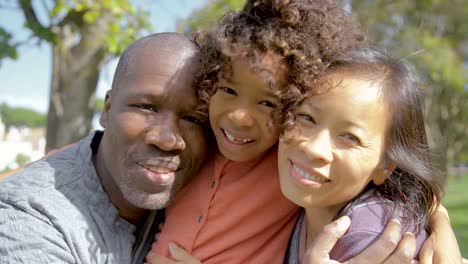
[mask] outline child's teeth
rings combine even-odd
[[[226,131],[224,131],[226,136],[227,137],[229,141],[234,142],[239,142],[246,143],[252,140],[250,139],[242,139],[236,138],[232,135],[230,134]]]
[[[225,133],[227,137],[230,141],[234,141],[235,138],[227,132]]]

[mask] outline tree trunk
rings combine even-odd
[[[49,106],[47,128],[46,147],[47,151],[58,148],[79,140],[84,137],[90,132],[92,119],[95,107],[95,95],[100,69],[100,65],[102,64],[103,56],[96,56],[89,63],[87,67],[75,75],[70,75],[67,71],[68,67],[64,61],[58,47],[54,47],[52,52],[53,56],[53,63],[52,78],[49,102]]]
[[[92,120],[95,108],[95,95],[100,71],[106,58],[105,41],[103,37],[106,34],[105,17],[102,17],[101,22],[95,24],[82,26],[78,28],[65,26],[58,29],[59,41],[52,47],[52,72],[46,139],[46,151],[59,148],[77,141],[88,135],[92,127]],[[78,43],[75,39],[79,39]]]

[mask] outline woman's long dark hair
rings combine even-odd
[[[420,83],[415,72],[409,64],[402,59],[392,57],[384,52],[370,47],[363,47],[351,51],[348,55],[333,62],[327,69],[328,73],[343,73],[368,79],[380,84],[386,108],[390,111],[389,127],[387,131],[383,159],[380,165],[383,173],[384,169],[395,166],[396,168],[381,185],[376,185],[371,182],[361,194],[356,197],[341,211],[337,217],[348,213],[353,204],[362,202],[362,198],[367,190],[374,189],[377,194],[385,199],[390,200],[396,207],[404,208],[403,220],[426,227],[428,216],[437,206],[442,195],[445,176],[433,166],[426,136],[423,113],[424,105],[424,94],[421,88]],[[291,104],[288,110],[288,119],[285,123],[285,130],[294,126],[293,111],[301,102],[297,100],[296,104]]]

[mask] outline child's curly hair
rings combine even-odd
[[[283,107],[294,101],[300,100],[308,90],[318,85],[313,85],[331,62],[362,42],[364,38],[357,25],[333,0],[248,0],[241,11],[228,13],[221,20],[219,26],[213,31],[199,32],[195,35],[194,42],[202,49],[202,68],[198,83],[198,94],[203,103],[202,112],[207,113],[208,100],[217,90],[217,81],[218,73],[229,74],[229,62],[233,57],[241,55],[249,59],[252,70],[261,69],[260,55],[271,52],[278,55],[285,63],[287,74],[287,87],[275,87],[272,75],[268,80],[281,102],[281,106],[272,114],[276,121],[282,122]]]

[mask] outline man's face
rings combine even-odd
[[[193,86],[195,75],[199,68],[198,60],[185,57],[178,54],[171,54],[163,50],[156,51],[143,49],[138,51],[129,63],[127,73],[106,97],[105,106],[101,120],[101,124],[105,129],[102,145],[104,162],[107,170],[125,199],[136,207],[154,210],[165,207],[174,194],[178,191],[188,178],[198,170],[202,163],[205,156],[206,146],[202,127],[199,121],[201,117],[195,110],[198,103]]]

